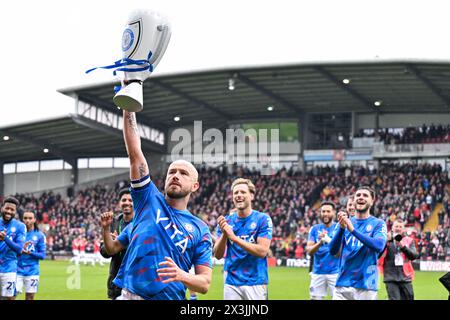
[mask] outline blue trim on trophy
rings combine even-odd
[[[150,51],[146,60],[135,60],[127,58],[124,58],[120,60],[115,61],[113,65],[110,65],[101,67],[97,67],[90,69],[85,72],[87,74],[97,69],[116,69],[113,73],[114,77],[116,75],[117,71],[130,72],[139,72],[143,71],[148,70],[153,73],[153,66],[149,61],[152,55],[152,52]],[[130,65],[135,65],[139,66],[142,65],[146,65],[144,66],[145,67],[132,69],[128,68],[121,68],[123,67],[132,66]]]

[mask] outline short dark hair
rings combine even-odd
[[[4,205],[7,203],[15,204],[17,208],[18,206],[19,208],[20,202],[14,197],[10,196],[6,198],[5,198],[3,202],[3,206]]]
[[[124,194],[130,194],[130,191],[128,187],[124,187],[126,188],[122,188],[119,192],[119,199],[121,199]]]
[[[375,193],[374,189],[373,189],[369,186],[361,186],[357,188],[357,192],[359,190],[365,190],[369,191],[369,192],[373,199],[375,199]]]
[[[330,201],[323,201],[320,206],[321,208],[326,205],[330,205],[333,209],[334,210],[336,210],[336,206],[334,202]]]

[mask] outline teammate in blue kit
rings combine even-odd
[[[330,244],[330,253],[334,255],[340,255],[340,266],[339,275],[336,284],[333,300],[376,300],[378,289],[378,273],[377,262],[379,254],[384,250],[387,239],[387,230],[386,223],[382,220],[370,215],[370,210],[374,203],[375,199],[375,192],[369,187],[364,186],[357,189],[354,196],[355,216],[349,218],[345,212],[339,212],[338,217],[339,224],[336,227],[336,232]]]
[[[1,209],[0,228],[0,297],[6,298],[9,300],[14,300],[17,274],[18,256],[22,251],[25,240],[26,232],[26,228],[24,224],[14,218],[19,206],[19,201],[13,197],[7,197],[3,202]]]
[[[254,199],[255,193],[255,187],[250,180],[239,178],[233,182],[231,188],[234,205],[237,210],[231,213],[226,217],[220,216],[217,221],[220,228],[217,233],[218,239],[215,244],[214,249],[214,254],[217,259],[222,259],[226,250],[225,264],[224,268],[227,272],[224,289],[224,300],[268,300],[268,268],[267,255],[269,251],[272,235],[272,220],[267,214],[253,210],[251,204]]]
[[[25,288],[26,300],[34,300],[34,297],[38,290],[39,282],[39,276],[40,272],[39,267],[39,260],[45,259],[46,253],[46,237],[38,228],[36,224],[36,218],[34,212],[25,212],[23,215],[23,221],[25,224],[27,229],[26,240],[21,254],[19,258],[18,266],[16,290],[18,294],[22,293],[24,286]]]
[[[347,199],[346,206],[346,212],[347,214],[350,218],[354,216],[355,214],[354,197],[354,195],[349,195]]]
[[[336,213],[335,204],[329,201],[326,201],[321,203],[320,214],[323,223],[312,226],[310,230],[306,250],[308,254],[314,256],[313,268],[311,273],[310,294],[311,300],[323,300],[327,294],[327,289],[329,289],[330,295],[333,296],[335,285],[339,270],[339,259],[330,254],[329,244],[334,234],[336,225],[333,221]]]
[[[112,222],[112,213],[105,213],[101,214],[102,232],[106,249],[109,254],[113,254],[125,248],[127,250],[117,276],[113,282],[122,289],[122,295],[117,299],[180,300],[186,299],[186,288],[203,294],[208,291],[210,285],[212,270],[212,243],[210,231],[206,224],[187,210],[187,206],[191,193],[199,189],[198,172],[191,163],[181,160],[175,161],[169,166],[165,183],[165,194],[161,193],[150,179],[147,162],[141,149],[141,143],[135,113],[124,111],[123,115],[124,123],[123,130],[126,147],[130,162],[131,193],[136,216],[117,239],[113,240],[106,224]],[[193,265],[195,269],[195,274],[190,274],[189,270]]]

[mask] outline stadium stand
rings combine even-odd
[[[315,167],[303,174],[299,171],[282,169],[272,176],[261,175],[259,171],[238,167],[230,171],[224,166],[213,168],[199,168],[201,186],[191,199],[190,210],[206,223],[215,234],[217,216],[232,210],[233,205],[229,190],[232,182],[236,177],[246,177],[253,181],[257,190],[254,205],[255,209],[269,213],[272,217],[274,224],[274,240],[271,247],[271,254],[276,257],[305,258],[305,249],[309,228],[319,222],[318,208],[317,204],[324,200],[334,201],[338,207],[344,207],[348,196],[353,193],[358,185],[371,185],[375,187],[378,197],[374,210],[375,215],[385,220],[389,226],[397,217],[406,220],[409,232],[414,238],[422,259],[450,261],[450,197],[447,174],[439,165],[423,164],[419,165],[408,163],[400,165],[383,165],[377,170],[360,166],[346,167]],[[38,197],[28,194],[16,194],[22,205],[19,214],[26,210],[36,210],[40,228],[47,234],[49,255],[68,255],[72,250],[72,243],[75,238],[83,238],[87,239],[86,253],[92,253],[94,249],[94,241],[100,236],[98,218],[100,212],[117,208],[117,192],[127,181],[119,181],[114,185],[98,185],[80,190],[71,197],[63,197],[52,192],[44,192]],[[161,177],[154,177],[155,184],[161,189],[164,183]],[[431,216],[436,218],[432,226],[427,224]]]
[[[450,125],[445,126],[441,125],[433,125],[429,126],[423,125],[420,127],[414,127],[400,128],[396,130],[389,128],[374,130],[367,130],[361,129],[359,133],[354,136],[356,137],[374,137],[387,144],[411,144],[434,143],[446,143],[450,142]]]

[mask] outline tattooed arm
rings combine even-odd
[[[149,174],[149,171],[146,159],[141,149],[141,142],[138,129],[136,120],[136,116],[134,112],[123,111],[123,118],[124,122],[123,129],[123,133],[127,151],[130,162],[130,180],[138,180],[143,177]]]

